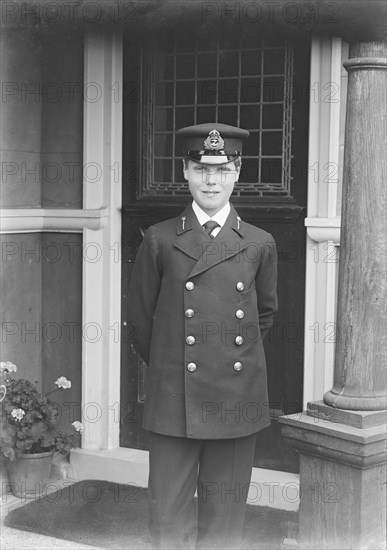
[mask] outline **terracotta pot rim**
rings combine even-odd
[[[49,451],[48,451],[36,453],[24,453],[20,455],[15,457],[15,460],[19,459],[38,458],[42,458],[47,457],[54,454],[55,451],[53,450]]]

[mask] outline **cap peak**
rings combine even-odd
[[[198,162],[201,162],[202,157],[223,157],[225,163],[229,162],[241,155],[242,151],[242,143],[249,135],[248,131],[237,127],[221,123],[208,122],[206,123],[194,125],[179,129],[176,133],[184,139],[184,155]]]

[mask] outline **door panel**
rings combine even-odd
[[[167,40],[162,36],[141,39],[132,36],[126,38],[124,54],[124,171],[122,228],[123,246],[122,279],[122,323],[121,422],[120,445],[147,449],[146,431],[141,428],[146,367],[132,346],[136,328],[126,325],[125,316],[131,305],[127,302],[127,292],[136,255],[144,229],[153,223],[179,215],[191,198],[183,178],[181,147],[175,131],[182,126],[214,120],[247,128],[251,133],[245,147],[240,180],[232,196],[232,201],[243,219],[272,233],[277,243],[279,262],[279,312],[265,344],[268,366],[268,380],[272,426],[259,433],[256,454],[256,466],[297,472],[297,456],[280,439],[277,416],[302,411],[303,332],[305,253],[305,231],[303,223],[306,203],[309,60],[309,42],[296,42],[285,37],[246,36],[238,34],[223,36],[219,33],[197,38],[193,33],[182,35],[170,32]]]

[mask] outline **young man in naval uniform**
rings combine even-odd
[[[274,240],[270,234],[241,220],[229,200],[240,173],[242,142],[249,134],[246,130],[211,122],[178,130],[185,142],[184,175],[193,199],[179,217],[151,226],[146,232],[137,257],[130,288],[130,321],[137,326],[135,346],[148,365],[143,427],[150,431],[149,462],[150,531],[153,548],[189,548],[189,538],[197,529],[196,548],[240,548],[247,496],[251,476],[257,432],[270,425],[263,340],[271,325],[277,308],[276,285],[276,253]],[[194,494],[197,489],[197,518],[194,506]]]

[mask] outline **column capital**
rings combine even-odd
[[[349,58],[387,58],[387,42],[381,41],[370,41],[368,42],[351,42],[349,45]]]
[[[355,58],[351,58],[343,63],[344,68],[348,71],[357,70],[374,70],[387,69],[387,58],[375,57],[360,57]]]

